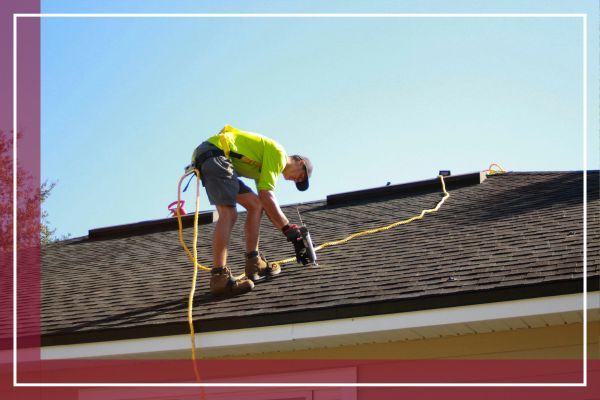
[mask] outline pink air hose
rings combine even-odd
[[[180,215],[185,215],[186,213],[184,209],[185,201],[186,200],[176,200],[168,205],[168,209],[171,213],[172,218],[177,216],[177,205],[180,204]]]

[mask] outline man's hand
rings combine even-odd
[[[295,224],[286,224],[282,229],[282,231],[285,235],[288,241],[295,243],[296,242],[301,239],[301,232],[299,226]]]
[[[283,232],[287,238],[287,240],[293,244],[297,260],[300,264],[303,252],[305,252],[305,246],[302,237],[301,231],[298,225],[294,224],[287,224],[282,228],[282,232]]]

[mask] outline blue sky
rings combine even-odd
[[[92,228],[165,217],[167,205],[177,197],[177,183],[195,146],[226,124],[270,136],[290,152],[309,155],[316,167],[309,191],[301,193],[281,178],[275,193],[282,204],[319,200],[329,194],[435,177],[439,169],[451,169],[455,175],[485,169],[492,161],[514,171],[582,170],[582,18],[398,18],[326,19],[288,18],[176,18],[144,19],[48,18],[42,20],[42,179],[59,181],[45,207],[58,234],[84,235]],[[589,13],[590,36],[588,168],[598,169],[598,114],[597,38],[598,10],[594,1],[525,2],[417,2],[217,2],[165,1],[79,1],[42,1],[43,12],[421,12],[488,12]],[[194,194],[189,191],[184,197],[192,211]],[[204,192],[200,208],[209,209]]]

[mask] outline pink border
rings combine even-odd
[[[358,372],[358,382],[519,382],[581,382],[581,360],[529,361],[444,361],[440,360],[420,361],[367,361],[355,360],[333,361],[306,360],[288,361],[199,361],[201,374],[204,379],[231,378],[239,383],[239,376],[348,367],[355,367]],[[19,382],[53,383],[64,382],[86,382],[91,383],[114,382],[194,382],[195,378],[189,361],[41,361],[39,350],[40,341],[39,247],[26,245],[38,236],[29,232],[19,231],[19,299],[18,346],[38,349],[33,353],[19,352]],[[19,193],[19,202],[39,190],[40,175],[40,19],[19,20],[18,77],[18,125],[21,135],[18,158],[24,173],[19,175],[19,181],[26,175],[31,178]],[[600,394],[600,360],[592,360],[589,364],[589,387],[582,388],[360,388],[358,399],[371,399],[401,395],[413,399],[439,397],[446,398],[479,399],[484,396],[490,399],[508,398],[581,399]],[[39,13],[39,0],[4,0],[0,16],[0,68],[3,72],[0,78],[0,88],[12,88],[12,13]],[[0,367],[0,397],[7,399],[31,398],[37,396],[61,399],[78,398],[81,389],[76,387],[62,388],[47,387],[41,388],[13,387],[11,363],[12,353],[3,351]],[[1,130],[10,131],[12,126],[12,101],[11,90],[2,90],[0,100],[0,121],[8,126],[0,126]],[[1,253],[2,281],[12,283],[12,253]],[[182,390],[177,388],[147,388],[148,397],[171,396]],[[12,306],[3,306],[0,326],[12,326]],[[0,291],[2,304],[12,304],[12,287]],[[35,221],[39,220],[39,204],[28,215]],[[124,388],[114,388],[114,394],[122,392]],[[212,390],[206,387],[203,394],[210,395]],[[2,349],[9,348],[3,344],[11,342],[2,340]]]

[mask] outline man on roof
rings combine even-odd
[[[240,130],[227,125],[217,134],[207,139],[194,150],[192,157],[192,164],[199,171],[209,199],[210,203],[216,206],[219,216],[214,232],[212,246],[213,266],[211,270],[210,291],[213,296],[230,296],[244,293],[253,289],[254,282],[267,276],[280,274],[280,267],[269,263],[259,251],[259,235],[260,221],[264,210],[272,224],[286,236],[287,240],[293,243],[302,236],[298,226],[290,223],[282,211],[275,196],[274,191],[279,174],[283,175],[284,179],[294,181],[298,190],[303,191],[309,188],[309,178],[312,173],[312,164],[307,157],[296,155],[288,156],[283,147],[273,140],[258,134]],[[236,204],[240,203],[247,211],[245,226],[245,277],[235,280],[227,264],[228,246],[232,229],[237,218]],[[256,182],[257,195],[239,179],[240,176],[252,179]]]

